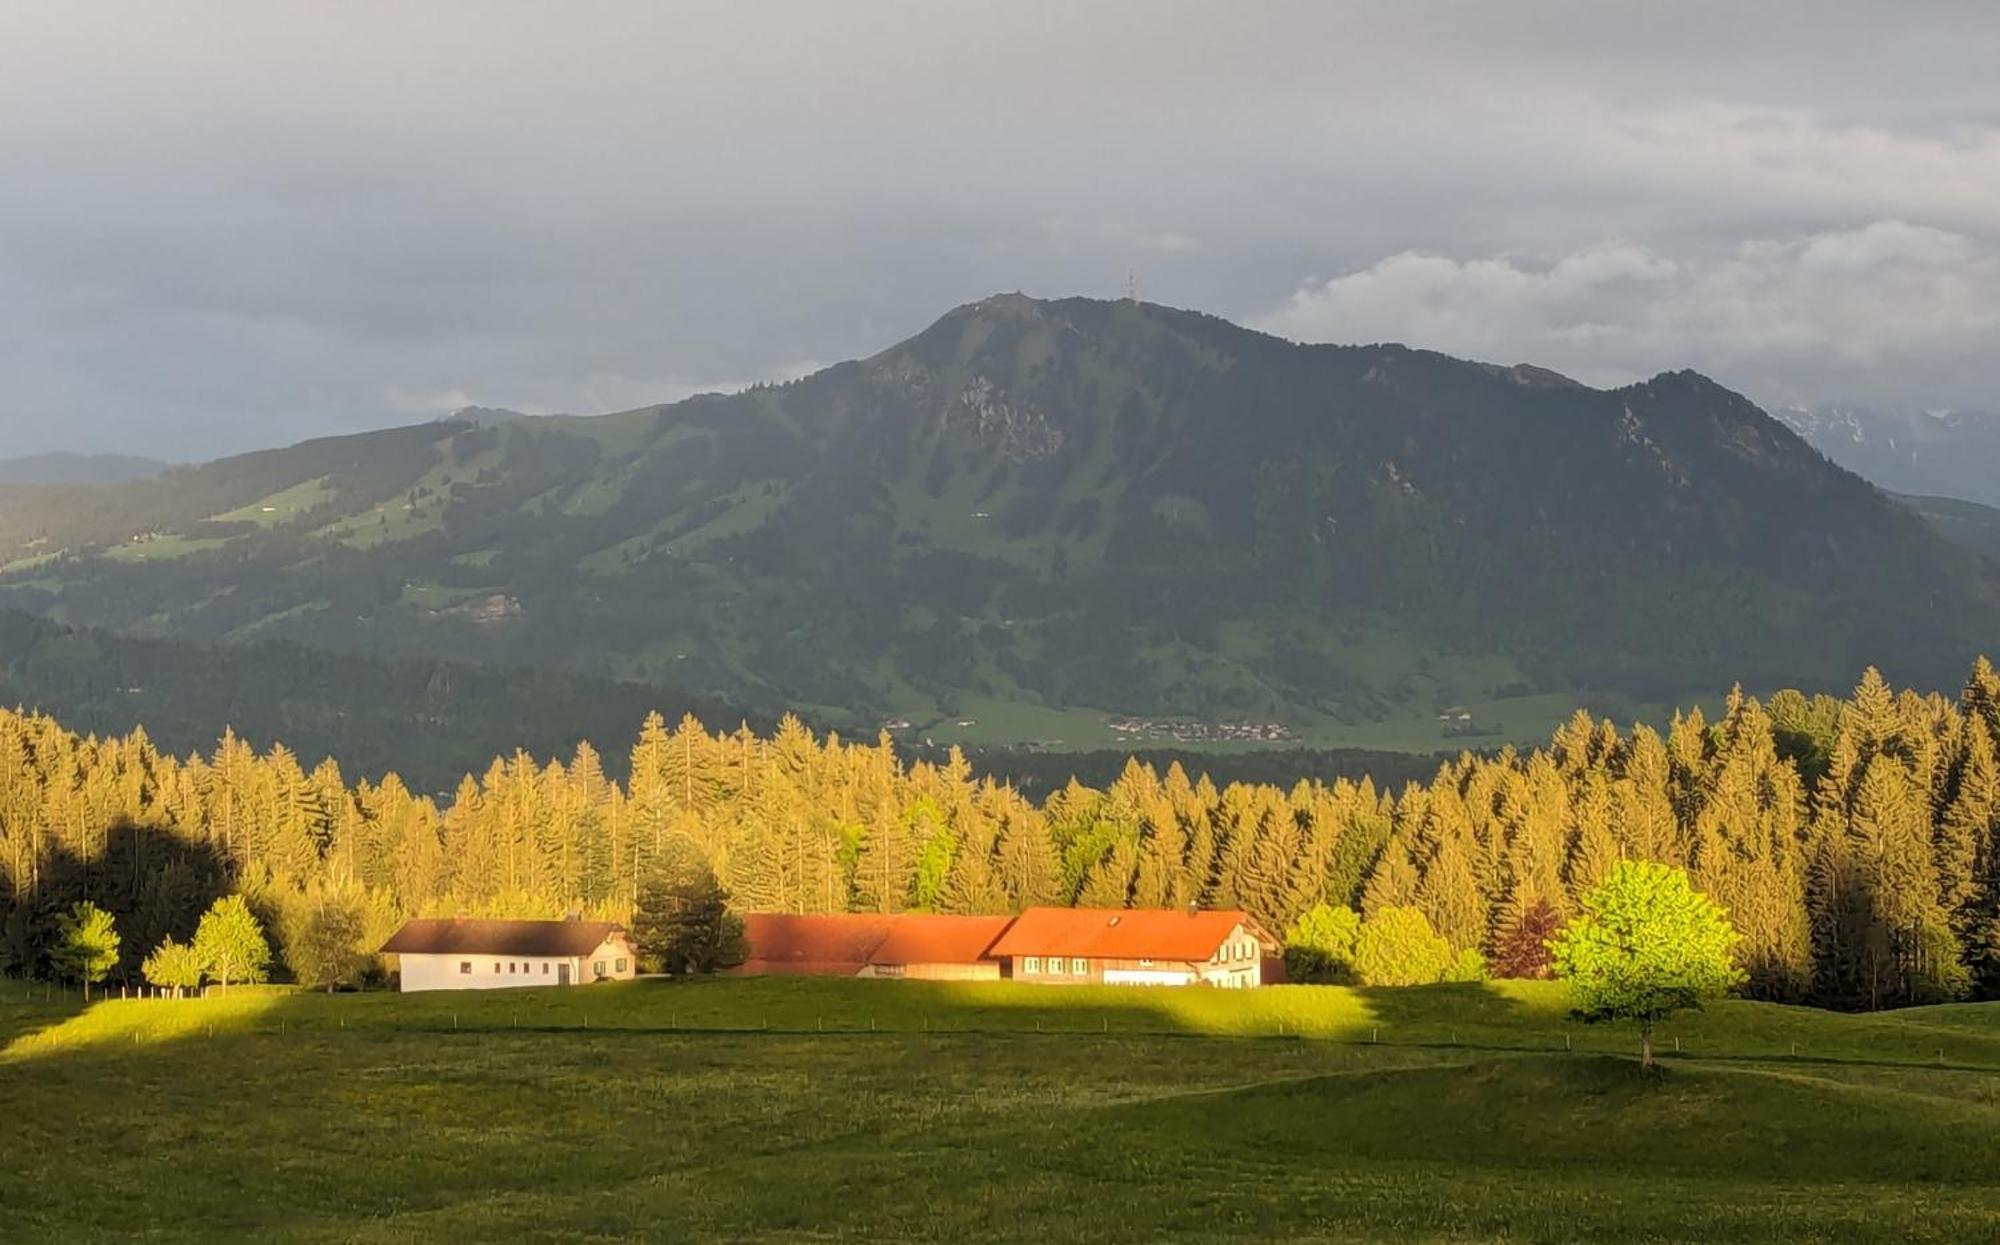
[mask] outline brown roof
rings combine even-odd
[[[615,935],[623,934],[623,926],[610,922],[571,920],[501,920],[449,918],[408,920],[380,950],[384,953],[413,954],[485,954],[562,957],[587,955]]]
[[[979,962],[1013,918],[1005,916],[965,916],[922,914],[793,914],[751,913],[743,917],[748,954],[741,970],[752,973],[858,973],[869,965]]]
[[[748,953],[743,969],[747,971],[832,973],[843,970],[858,974],[888,934],[893,917],[873,914],[809,914],[748,913],[743,916]]]
[[[1013,920],[1007,916],[962,916],[919,914],[905,914],[894,918],[886,938],[874,949],[869,958],[870,964],[976,964],[988,958],[988,950]]]
[[[1207,961],[1239,925],[1253,926],[1246,913],[1236,910],[1147,910],[1077,909],[1042,907],[1024,911],[989,950],[994,957],[1051,954],[1093,958]]]

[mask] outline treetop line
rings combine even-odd
[[[1981,658],[1958,698],[1893,691],[1872,668],[1845,700],[1780,691],[1766,703],[1735,692],[1716,722],[1689,711],[1664,732],[1576,715],[1541,748],[1450,760],[1430,782],[1387,792],[1368,780],[1227,785],[1132,763],[1102,791],[1072,782],[1040,802],[973,772],[957,753],[941,764],[900,760],[887,739],[858,744],[812,734],[792,717],[767,736],[649,718],[632,750],[629,782],[612,782],[588,743],[567,762],[501,757],[441,807],[395,778],[349,784],[331,761],[306,772],[282,745],[260,755],[230,734],[210,756],[163,756],[140,730],[119,738],[80,737],[45,716],[0,713],[0,962],[11,972],[50,973],[61,920],[86,899],[115,914],[123,942],[112,977],[130,978],[165,939],[187,940],[215,899],[241,892],[283,949],[324,925],[313,913],[348,912],[355,944],[377,947],[404,917],[418,915],[558,916],[573,910],[629,921],[642,877],[689,848],[710,865],[740,910],[1007,912],[1038,904],[1243,908],[1269,930],[1295,930],[1345,906],[1372,920],[1389,909],[1413,909],[1454,957],[1481,953],[1499,974],[1547,972],[1542,949],[1621,859],[1680,866],[1741,934],[1732,951],[1750,996],[1861,1009],[2000,993],[2000,676]]]

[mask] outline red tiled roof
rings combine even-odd
[[[989,950],[994,957],[1050,954],[1091,958],[1205,961],[1211,958],[1239,924],[1251,925],[1246,913],[1234,910],[1150,910],[1076,909],[1041,907],[1024,911]]]
[[[748,953],[743,967],[746,971],[828,973],[842,971],[857,973],[869,963],[869,957],[887,936],[894,917],[874,914],[817,914],[747,913],[743,917]]]
[[[503,920],[450,918],[408,920],[380,950],[384,953],[413,954],[486,954],[563,957],[587,955],[623,929],[615,923],[577,920]]]
[[[1006,916],[967,916],[916,914],[904,914],[894,918],[886,937],[868,958],[871,964],[970,964],[987,960],[989,948],[1013,920]]]

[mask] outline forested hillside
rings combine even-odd
[[[1753,995],[1868,1008],[2000,992],[2000,677],[1982,658],[1958,699],[1893,692],[1871,668],[1847,701],[1782,692],[1766,704],[1736,693],[1716,722],[1690,712],[1664,733],[1578,716],[1541,748],[1448,762],[1430,782],[1387,791],[1368,780],[1219,787],[1205,778],[1132,764],[1104,791],[1073,784],[1038,802],[972,771],[956,754],[946,764],[905,763],[889,745],[815,736],[789,717],[769,737],[649,719],[630,755],[630,781],[612,782],[594,748],[545,765],[517,753],[462,781],[448,806],[410,792],[396,776],[350,784],[331,761],[308,771],[283,747],[260,755],[232,737],[210,756],[177,762],[143,735],[86,741],[46,717],[0,715],[0,895],[7,897],[4,950],[9,967],[40,971],[55,915],[85,896],[115,911],[125,936],[125,970],[168,933],[184,939],[207,902],[227,889],[245,889],[283,937],[301,907],[352,906],[377,938],[403,914],[627,912],[639,879],[668,856],[693,850],[712,864],[745,910],[1006,912],[1034,904],[1242,906],[1276,932],[1317,906],[1414,907],[1455,950],[1502,951],[1528,930],[1559,928],[1613,861],[1630,856],[1682,865],[1735,921]]]
[[[175,756],[211,748],[225,729],[263,743],[285,740],[308,769],[333,756],[351,773],[375,778],[395,769],[415,791],[447,794],[465,772],[478,769],[494,755],[521,747],[536,755],[568,755],[580,740],[628,736],[650,712],[693,713],[712,721],[772,726],[777,716],[664,687],[639,685],[550,670],[489,667],[425,658],[374,658],[315,650],[284,642],[256,642],[219,648],[67,628],[20,612],[0,610],[0,704],[44,710],[80,733],[123,734],[142,724],[156,747]]]
[[[1837,687],[1876,655],[1895,654],[1897,677],[1932,684],[1953,679],[2000,623],[1995,569],[1821,456],[1745,400],[1689,372],[1602,392],[1535,368],[1487,366],[1396,346],[1303,346],[1148,303],[1001,297],[958,309],[907,343],[789,384],[605,416],[433,424],[249,455],[116,488],[0,488],[0,605],[140,634],[232,643],[274,637],[334,650],[553,665],[796,708],[813,720],[863,731],[907,719],[914,738],[1081,749],[1248,736],[1417,750],[1538,735],[1581,703],[1628,718],[1691,699],[1725,669],[1752,687]]]

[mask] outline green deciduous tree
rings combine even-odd
[[[1721,908],[1693,888],[1684,870],[1656,863],[1629,861],[1619,863],[1583,901],[1584,911],[1552,943],[1555,973],[1568,983],[1576,1015],[1587,1021],[1633,1021],[1640,1027],[1642,1066],[1652,1068],[1654,1024],[1680,1010],[1699,1007],[1703,998],[1722,995],[1745,979],[1733,956],[1739,937]]]
[[[296,981],[302,986],[332,990],[337,986],[356,980],[368,963],[368,955],[362,946],[365,930],[364,911],[357,900],[338,894],[322,894],[309,904],[285,942],[284,958]]]
[[[1455,956],[1450,944],[1433,929],[1423,911],[1413,906],[1389,906],[1380,909],[1361,924],[1355,938],[1353,968],[1360,983],[1369,986],[1401,986],[1431,984],[1443,979],[1452,966]]]
[[[1353,962],[1356,938],[1361,924],[1360,917],[1350,908],[1319,903],[1300,915],[1287,932],[1284,947],[1284,957],[1287,975],[1293,982],[1316,982],[1345,983],[1353,980]]]
[[[176,998],[199,987],[206,968],[199,954],[191,945],[179,943],[169,935],[142,964],[142,971],[147,981],[154,986],[171,991]]]
[[[216,900],[201,920],[192,947],[203,963],[205,973],[219,981],[226,993],[232,982],[259,982],[264,980],[272,956],[262,928],[241,895],[229,895]]]
[[[90,985],[103,979],[118,962],[120,954],[120,939],[111,913],[85,900],[74,905],[58,919],[56,940],[50,951],[50,958],[60,976],[80,981],[84,998],[88,1001]]]

